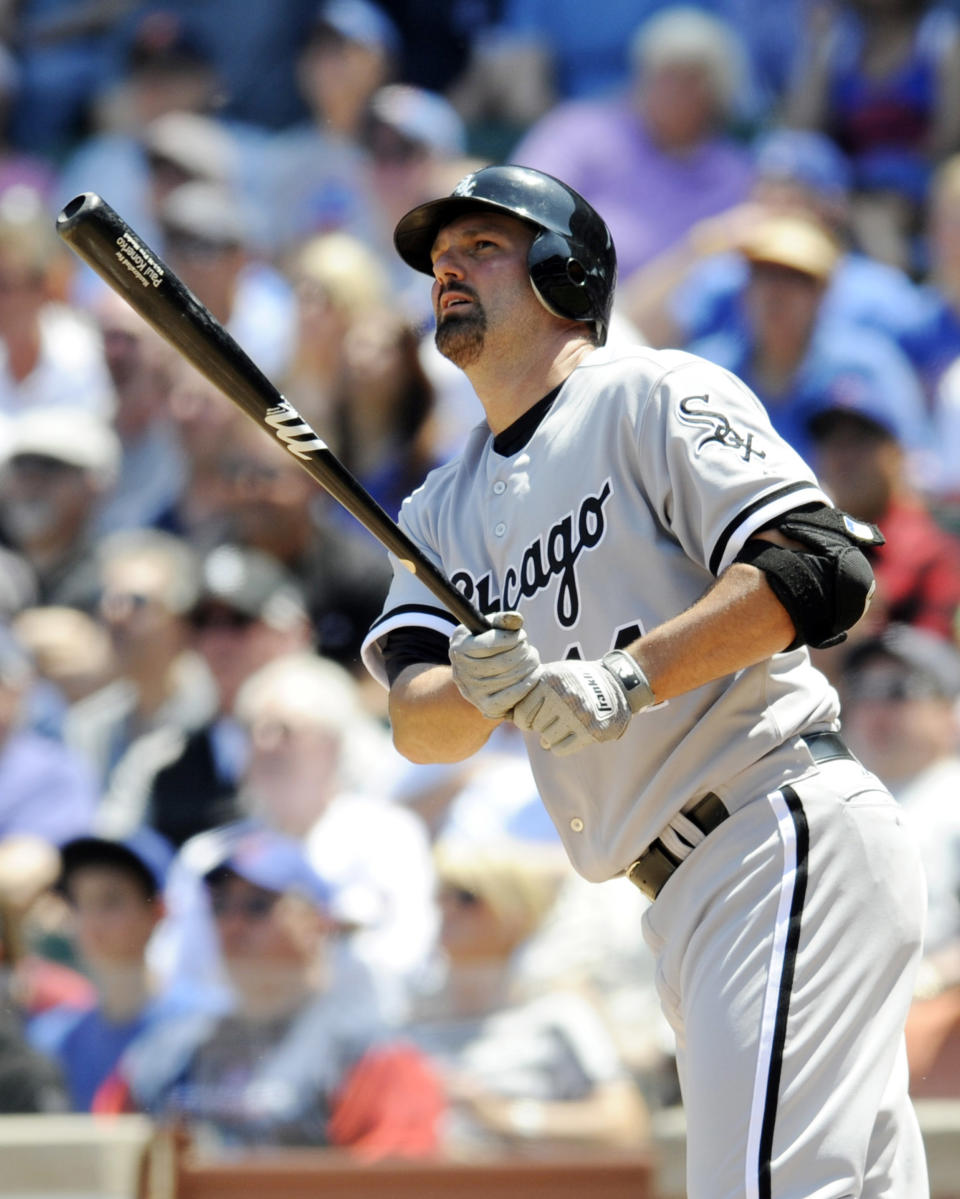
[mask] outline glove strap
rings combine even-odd
[[[601,658],[602,665],[615,676],[624,688],[630,709],[634,714],[656,703],[655,697],[648,679],[634,658],[624,650],[617,649],[608,653]]]

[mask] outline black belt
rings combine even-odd
[[[666,882],[683,860],[675,855],[659,837],[626,870],[626,876],[651,900],[655,899]],[[713,793],[709,793],[682,813],[705,837],[727,819],[729,813],[720,798]],[[816,763],[821,763],[836,759],[853,759],[854,757],[838,733],[831,732],[808,733],[802,738]]]

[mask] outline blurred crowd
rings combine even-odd
[[[908,1032],[915,1093],[960,1095],[960,1074],[941,1065],[960,1036],[960,0],[722,0],[679,6],[651,0],[549,1],[247,0],[6,0],[0,4],[0,1109],[21,1112],[140,1112],[185,1126],[207,1146],[333,1145],[362,1156],[549,1152],[557,1145],[638,1146],[648,1137],[650,1112],[678,1101],[671,1051],[639,929],[646,901],[623,878],[592,886],[573,875],[538,799],[518,735],[504,726],[469,763],[412,767],[392,750],[382,694],[360,667],[359,646],[387,591],[387,553],[280,448],[136,316],[55,235],[56,212],[81,191],[98,192],[176,272],[392,516],[430,469],[451,459],[483,412],[464,377],[434,350],[428,285],[392,252],[395,220],[484,162],[515,161],[553,173],[583,192],[612,227],[621,270],[611,341],[686,348],[732,370],[761,396],[778,430],[813,464],[837,505],[882,529],[874,605],[845,643],[814,655],[842,696],[849,745],[892,789],[923,844],[931,899],[926,958]],[[689,412],[709,436],[727,436],[706,408]]]

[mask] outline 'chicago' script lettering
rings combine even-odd
[[[556,616],[561,627],[570,628],[576,624],[580,613],[580,598],[575,566],[581,553],[598,545],[603,538],[606,526],[603,507],[613,487],[607,479],[598,494],[585,497],[576,512],[568,513],[525,549],[518,563],[505,568],[500,596],[495,595],[490,572],[478,579],[467,571],[460,571],[452,575],[452,582],[484,612],[515,609],[521,599],[530,599],[549,586],[553,579],[559,579],[556,602]]]

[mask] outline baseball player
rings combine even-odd
[[[564,183],[530,169],[496,165],[470,175],[449,195],[408,212],[394,234],[404,261],[432,277],[437,345],[470,379],[486,411],[459,458],[435,471],[403,505],[403,528],[491,620],[491,630],[471,635],[398,561],[386,605],[363,645],[366,665],[388,687],[396,747],[416,762],[455,761],[473,754],[505,719],[522,729],[541,796],[577,871],[594,882],[625,874],[653,901],[644,916],[644,938],[656,957],[659,997],[673,1029],[687,1123],[689,1199],[916,1199],[928,1193],[923,1147],[908,1093],[903,1033],[921,941],[925,898],[920,862],[889,793],[850,755],[839,734],[838,699],[805,648],[836,643],[867,609],[873,581],[863,548],[882,539],[876,529],[835,510],[802,459],[776,435],[760,402],[736,377],[685,352],[604,348],[616,277],[615,251],[603,219]]]

